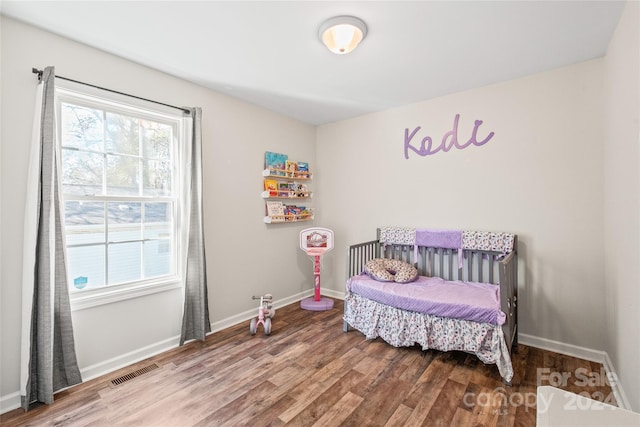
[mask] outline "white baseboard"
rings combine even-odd
[[[573,345],[530,335],[518,333],[518,343],[526,345],[590,361],[602,363],[604,369],[607,376],[617,380],[611,382],[611,387],[618,406],[624,409],[631,410],[631,406],[617,376],[616,372],[607,352]]]
[[[175,336],[157,343],[138,349],[134,351],[100,363],[81,369],[83,381],[87,381],[109,373],[145,359],[175,348],[179,346],[180,336]],[[255,308],[213,323],[211,325],[212,333],[216,332],[243,322],[249,320],[257,315],[257,308]],[[305,298],[313,294],[313,290],[308,290],[297,294],[274,302],[274,308],[280,308]]]
[[[0,396],[0,414],[3,414],[7,412],[21,407],[21,397],[19,391],[4,396]]]
[[[603,363],[605,358],[606,352],[586,348],[556,341],[525,334],[519,332],[518,337],[518,342],[522,344],[571,356],[583,359],[600,363]]]
[[[176,336],[148,346],[143,347],[134,351],[80,369],[83,381],[84,382],[88,381],[140,361],[174,348],[178,346],[180,337]],[[0,413],[4,413],[17,408],[21,407],[21,399],[19,391],[6,396],[0,397]]]
[[[175,336],[170,338],[133,351],[81,369],[83,382],[93,379],[138,362],[145,359],[175,348],[179,345],[180,336]]]
[[[218,321],[211,324],[212,333],[231,327],[257,316],[258,312],[257,310],[258,304],[255,309],[248,310],[238,314]],[[273,306],[276,310],[280,308],[305,298],[313,294],[313,290],[308,290],[280,300],[274,301]]]
[[[140,361],[177,347],[179,344],[180,336],[175,336],[157,343],[144,347],[128,353],[81,369],[83,381],[88,381]],[[211,324],[212,333],[216,332],[249,320],[257,315],[257,308],[244,312],[215,322]],[[4,413],[19,408],[21,404],[20,392],[18,391],[13,393],[0,397],[0,413]],[[313,290],[308,290],[274,302],[274,308],[280,308],[313,295]],[[323,289],[322,294],[333,298],[344,299],[344,293],[336,291]]]
[[[322,289],[321,293],[326,296],[342,300],[344,300],[345,296],[345,292],[342,292],[329,289]]]
[[[256,308],[244,312],[213,323],[211,325],[212,333],[213,333],[238,324],[257,316],[257,305]],[[307,290],[280,300],[275,300],[273,305],[275,309],[283,307],[296,302],[313,295],[314,291],[312,290]],[[322,295],[343,300],[344,298],[344,292],[340,292],[323,288],[321,291]]]
[[[622,409],[632,410],[631,405],[621,385],[608,353],[605,353],[605,359],[603,363],[604,368],[608,375],[612,375],[613,380],[611,385],[614,396],[619,407],[624,408]]]

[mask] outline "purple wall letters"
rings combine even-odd
[[[430,136],[426,136],[421,140],[420,149],[411,145],[412,140],[421,127],[416,127],[410,134],[408,128],[405,129],[404,146],[404,155],[405,159],[409,159],[409,150],[413,151],[422,157],[435,154],[441,151],[446,153],[454,146],[459,149],[464,149],[471,145],[480,146],[484,145],[494,136],[494,132],[490,132],[486,138],[481,141],[477,141],[477,135],[478,129],[483,122],[482,120],[475,120],[472,135],[466,143],[459,143],[458,138],[458,126],[460,114],[456,114],[452,130],[445,133],[439,146],[433,147],[433,141]]]

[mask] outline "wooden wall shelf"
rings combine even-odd
[[[313,197],[313,193],[308,187],[307,182],[311,180],[313,176],[307,162],[300,162],[289,160],[287,155],[271,152],[265,152],[265,167],[262,171],[263,181],[263,190],[260,195],[265,201],[265,213],[264,222],[268,224],[276,224],[309,221],[314,219],[314,208],[307,206],[306,202]]]

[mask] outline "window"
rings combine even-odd
[[[177,196],[180,187],[177,157],[183,134],[182,116],[151,103],[131,102],[126,98],[95,91],[89,93],[63,87],[56,87],[57,113],[64,208],[68,280],[72,301],[79,296],[121,293],[132,290],[148,289],[177,282],[180,269],[178,260],[179,200]]]

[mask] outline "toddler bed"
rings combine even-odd
[[[378,239],[353,245],[348,248],[346,294],[344,304],[344,331],[348,332],[349,326],[363,333],[368,340],[379,337],[396,347],[420,344],[424,350],[433,349],[444,351],[458,350],[474,354],[485,364],[496,364],[499,372],[505,383],[510,384],[513,376],[510,352],[517,343],[517,236],[509,233],[420,229],[393,227],[377,229]],[[404,278],[394,281],[372,269],[389,259],[402,261],[417,268],[418,278],[407,283]],[[375,280],[372,275],[378,276],[385,281]]]

